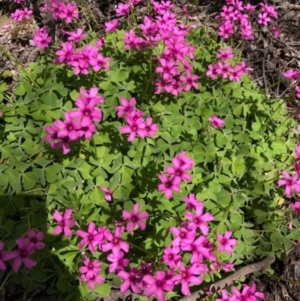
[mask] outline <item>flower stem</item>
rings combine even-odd
[[[11,275],[13,271],[12,269],[6,276],[0,287],[0,293],[2,291],[6,283]]]
[[[154,254],[148,251],[141,247],[140,247],[129,241],[126,242],[130,245],[130,246],[139,250],[149,255],[153,256]]]

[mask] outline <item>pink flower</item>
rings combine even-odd
[[[175,283],[180,282],[181,282],[181,290],[182,294],[188,296],[192,293],[190,293],[190,287],[189,289],[190,284],[198,285],[202,283],[203,280],[199,277],[199,275],[208,271],[208,268],[204,265],[197,264],[193,264],[189,267],[185,267],[180,261],[178,264],[179,271],[179,275],[174,276],[173,281],[175,281]]]
[[[224,5],[222,8],[222,13],[221,11],[220,16],[226,20],[230,20],[234,15],[235,14],[235,10],[233,6],[228,6]]]
[[[179,192],[180,190],[180,189],[179,185],[181,181],[177,178],[174,177],[170,178],[165,174],[162,174],[157,177],[161,180],[162,183],[158,185],[158,191],[163,192],[165,196],[165,197],[169,199],[173,197],[173,192],[175,191]]]
[[[118,273],[118,277],[122,279],[123,281],[120,287],[121,292],[124,293],[130,288],[136,294],[137,294],[141,293],[141,288],[140,290],[139,286],[141,282],[141,278],[139,276],[138,270],[135,268],[131,268],[130,272],[129,273],[123,270]]]
[[[131,31],[125,33],[124,35],[124,39],[123,40],[125,45],[124,48],[125,50],[128,49],[136,50],[141,48],[141,46],[145,44],[145,41],[141,38],[136,35],[133,29],[129,30]]]
[[[229,71],[229,77],[230,81],[234,81],[239,82],[241,81],[241,77],[244,73],[244,70],[241,70],[239,65],[237,64],[234,68],[230,68]]]
[[[234,58],[234,53],[233,55],[232,48],[230,47],[226,49],[219,49],[218,51],[218,55],[217,53],[216,58],[220,59],[221,61],[225,61],[229,59]]]
[[[102,243],[104,238],[102,233],[100,233],[96,230],[96,226],[95,223],[91,222],[90,222],[88,226],[88,231],[86,232],[82,230],[78,230],[76,231],[76,235],[81,237],[83,238],[78,245],[79,249],[81,249],[86,245],[88,245],[89,250],[92,252],[96,252],[96,246],[97,246],[101,243]]]
[[[92,69],[96,72],[97,72],[102,69],[104,69],[109,70],[110,68],[109,64],[107,63],[112,60],[111,59],[110,57],[102,57],[104,56],[100,53],[97,53],[96,55],[89,59],[89,63],[92,67]]]
[[[70,228],[71,227],[75,225],[75,221],[74,220],[70,218],[72,214],[72,209],[66,209],[66,210],[63,216],[56,210],[55,211],[53,215],[53,218],[58,222],[58,226],[54,229],[53,233],[56,235],[58,235],[62,232],[64,232],[64,235],[67,237],[72,235]]]
[[[289,79],[300,80],[300,70],[298,70],[288,69],[287,71],[283,73],[283,75],[284,77]]]
[[[93,276],[98,276],[100,272],[100,268],[101,262],[98,260],[94,260],[92,261],[88,258],[87,258],[83,260],[83,264],[85,264],[79,268],[79,270],[81,274],[85,274],[87,280],[93,278]]]
[[[189,195],[184,197],[184,201],[186,204],[188,210],[192,210],[197,208],[198,206],[202,206],[202,202],[201,201],[196,199],[195,196],[195,194],[191,194]]]
[[[39,250],[43,249],[45,246],[45,245],[42,241],[44,238],[44,234],[42,231],[38,232],[37,232],[33,229],[29,229],[27,233],[27,237],[26,239],[29,246],[34,248],[35,251],[35,249]]]
[[[248,11],[255,11],[256,6],[254,5],[250,5],[252,4],[248,3],[244,5],[244,9]]]
[[[87,36],[84,32],[82,28],[76,28],[78,29],[74,32],[66,32],[66,33],[69,37],[68,36],[68,41],[73,41],[79,43],[83,38]]]
[[[83,133],[82,137],[83,137],[87,140],[91,139],[93,134],[97,131],[97,129],[95,125],[91,123],[90,124],[84,127],[81,127],[81,132]]]
[[[165,298],[164,291],[170,291],[172,290],[174,286],[166,279],[166,273],[162,271],[157,271],[154,278],[152,275],[147,275],[143,277],[143,280],[146,284],[146,289],[145,289],[143,294],[148,297],[154,295],[157,297],[158,301],[165,301]]]
[[[210,124],[211,122],[212,127],[217,128],[222,128],[225,122],[226,121],[219,118],[215,115],[211,117],[209,117]]]
[[[184,168],[188,170],[192,169],[194,164],[194,160],[191,158],[187,157],[186,152],[182,152],[178,154],[172,159],[172,164],[174,165],[178,164],[175,162],[178,160],[180,164],[180,165],[184,165]]]
[[[271,20],[268,16],[268,14],[266,13],[260,13],[258,16],[258,23],[263,25],[267,26],[268,24]]]
[[[296,86],[295,89],[296,96],[299,100],[300,98],[300,86]],[[299,116],[300,115],[296,116],[299,117]]]
[[[97,95],[99,90],[97,87],[93,87],[88,91],[84,89],[86,88],[80,88],[80,95],[77,99],[77,101],[80,100],[87,104],[94,100],[98,102],[96,103],[104,103],[105,100],[103,96],[101,96]]]
[[[105,32],[110,32],[114,31],[118,28],[119,24],[119,20],[118,19],[114,19],[114,20],[106,22],[105,23]]]
[[[105,43],[104,39],[105,38],[101,37],[97,39],[96,42],[96,47],[101,48]]]
[[[221,24],[219,28],[218,35],[224,38],[224,39],[228,39],[234,32],[234,27],[232,23],[230,22],[232,21],[227,20]]]
[[[269,5],[265,3],[261,3],[260,5],[262,6],[262,11],[263,11],[268,15],[273,18],[276,19],[278,18],[278,14],[275,7],[271,5]]]
[[[44,142],[49,141],[52,148],[56,148],[57,143],[56,143],[59,138],[58,139],[59,128],[54,125],[49,125],[45,127],[46,132],[50,135],[48,135],[44,138]]]
[[[181,256],[177,254],[180,252],[180,248],[175,246],[176,247],[167,247],[164,249],[164,253],[162,257],[164,263],[169,265],[172,269],[176,267],[177,263],[181,260]]]
[[[165,171],[173,177],[175,182],[176,181],[180,182],[183,180],[187,181],[191,181],[191,176],[185,171],[187,170],[189,166],[183,165],[182,166],[180,159],[179,161],[176,157],[172,160],[173,166],[166,167]]]
[[[172,59],[167,60],[163,58],[160,58],[159,61],[160,65],[156,68],[156,72],[157,74],[161,74],[163,79],[165,80],[169,80],[173,78],[174,75],[178,75],[179,73],[178,67],[175,61]]]
[[[180,79],[184,86],[184,90],[187,91],[191,90],[192,87],[195,87],[193,88],[198,89],[198,85],[197,81],[200,77],[196,75],[192,74],[191,70],[187,70],[186,73],[186,75],[182,75],[181,74]]]
[[[72,117],[70,115],[68,111],[64,116],[66,121],[56,120],[52,124],[60,130],[58,134],[57,133],[58,138],[62,139],[63,138],[67,138],[72,141],[76,140],[80,138],[82,134],[81,129],[81,123],[78,121],[74,121]]]
[[[134,106],[136,105],[136,99],[134,98],[132,98],[129,100],[125,98],[121,97],[120,99],[121,105],[116,107],[115,109],[118,111],[117,116],[120,118],[124,116],[125,117],[134,110]]]
[[[40,48],[44,49],[48,48],[50,43],[51,43],[52,39],[48,34],[46,27],[43,27],[36,31],[35,35],[34,33],[33,41],[35,45],[36,46]]]
[[[213,78],[211,79],[215,79],[217,78],[219,74],[217,72],[217,67],[216,63],[215,65],[210,64],[209,66],[208,64],[208,71],[206,72],[206,76]]]
[[[109,251],[110,250],[114,250],[114,249],[118,250],[122,249],[123,251],[127,253],[129,250],[129,245],[128,243],[121,240],[121,237],[123,230],[121,227],[117,227],[114,234],[113,234],[108,230],[107,229],[104,233],[105,238],[109,242],[102,245],[102,251],[105,252]]]
[[[288,197],[292,196],[293,189],[296,193],[299,193],[300,191],[300,182],[298,178],[298,173],[295,173],[295,175],[291,177],[288,173],[287,171],[282,171],[281,175],[285,178],[278,181],[278,186],[285,186],[285,193]]]
[[[56,51],[55,53],[57,57],[55,60],[56,63],[60,64],[64,63],[68,64],[73,60],[73,56],[75,52],[74,46],[72,43],[68,42],[62,42],[61,44],[62,48]]]
[[[124,16],[128,14],[130,9],[130,4],[128,3],[119,3],[116,9],[115,8],[115,13],[116,11],[117,15],[122,16]]]
[[[298,213],[300,213],[300,201],[295,201],[297,202],[293,203],[290,205],[292,209],[296,211]]]
[[[235,239],[230,239],[232,232],[230,231],[226,231],[224,235],[217,234],[217,240],[219,243],[219,245],[218,249],[220,252],[225,251],[230,255],[231,255],[233,251],[232,250],[232,246],[236,246],[237,244],[237,240]]]
[[[190,222],[188,226],[188,228],[192,230],[196,230],[198,228],[201,230],[202,234],[206,236],[208,234],[209,230],[209,228],[206,223],[214,220],[214,218],[212,214],[207,212],[208,213],[203,214],[204,207],[202,203],[200,204],[202,205],[197,206],[195,215],[194,215],[190,212],[186,212],[185,217]]]
[[[78,9],[76,5],[69,3],[66,4],[62,3],[61,6],[61,11],[59,15],[60,18],[66,20],[64,21],[68,24],[72,22],[74,18],[75,19],[78,19],[79,15],[78,13]]]
[[[100,276],[96,276],[94,275],[90,278],[86,278],[88,277],[84,274],[82,274],[81,277],[80,276],[82,282],[87,282],[87,286],[90,290],[94,290],[95,288],[95,284],[98,283],[96,284],[101,284],[105,282],[105,278]]]
[[[188,229],[188,226],[185,222],[180,229],[175,227],[170,228],[170,233],[174,235],[175,237],[176,238],[172,240],[172,246],[176,247],[181,245],[183,243],[187,244],[191,244],[194,240],[196,236],[196,232],[192,230]]]
[[[144,219],[147,219],[149,216],[150,215],[146,212],[139,212],[140,208],[140,204],[138,203],[137,203],[133,205],[133,209],[132,213],[126,210],[123,210],[122,212],[122,216],[125,221],[129,219],[126,229],[129,232],[133,232],[134,229],[137,225],[141,230],[145,230],[146,226]]]
[[[102,118],[102,113],[101,109],[97,108],[98,100],[97,98],[93,98],[89,103],[85,103],[82,99],[77,99],[75,103],[79,110],[68,112],[68,115],[72,118],[70,119],[75,119],[79,118],[81,119],[80,123],[82,127],[86,127],[93,123],[94,122],[100,122]]]
[[[153,124],[152,122],[152,118],[151,117],[147,117],[149,118],[146,118],[144,130],[144,135],[147,136],[151,136],[149,137],[154,138],[156,136],[156,132],[159,130],[159,126],[157,124]]]
[[[71,149],[70,148],[70,144],[69,146],[70,141],[68,137],[64,137],[66,138],[61,138],[55,145],[55,149],[59,149],[62,148],[63,150],[63,154],[65,154],[69,153]]]
[[[142,118],[133,119],[132,116],[134,112],[133,110],[130,114],[126,115],[126,120],[128,124],[129,125],[124,126],[120,126],[120,131],[123,135],[124,133],[129,134],[129,135],[127,140],[131,142],[132,141],[136,138],[136,135],[139,135],[142,139],[144,136],[144,131],[145,125]]]
[[[227,291],[223,289],[220,291],[221,293],[222,298],[218,298],[214,300],[216,301],[237,301],[237,300],[235,295],[229,296]],[[256,301],[255,299],[254,301]]]
[[[220,62],[219,63],[218,61],[217,66],[216,72],[220,75],[225,79],[228,78],[229,72],[230,74],[231,67],[231,63],[227,63],[223,64]]]
[[[190,241],[182,241],[181,246],[181,250],[184,251],[189,251],[193,254],[192,255],[190,259],[190,263],[197,263],[202,262],[203,258],[204,258],[208,259],[212,261],[215,260],[215,256],[212,253],[211,248],[210,248],[208,239],[204,236],[200,236],[192,242]]]
[[[11,251],[6,254],[6,260],[13,259],[14,259],[14,261],[12,265],[12,267],[15,273],[17,273],[23,263],[29,270],[35,266],[36,266],[37,262],[28,257],[34,253],[34,246],[26,244],[29,242],[24,238],[20,238],[16,240],[17,247],[18,245],[19,250],[17,250]]]
[[[112,262],[109,266],[109,271],[110,273],[114,273],[115,271],[120,272],[118,271],[124,270],[124,267],[127,267],[129,263],[129,260],[125,258],[124,257],[124,253],[121,251],[117,249],[113,249],[111,254],[108,255],[107,260],[111,262]]]
[[[33,11],[29,9],[27,7],[22,10],[17,8],[15,12],[11,14],[12,19],[17,21],[21,21],[25,19],[29,20],[31,15],[32,15]]]
[[[111,200],[112,202],[112,192],[109,188],[105,187],[100,187],[100,189],[104,192],[105,196],[105,200],[110,202]]]
[[[254,283],[251,287],[247,285],[243,285],[243,289],[241,293],[235,286],[233,289],[233,294],[236,298],[237,301],[241,300],[250,301],[256,301],[258,297],[259,298],[264,299],[264,294],[256,291],[256,286]]]
[[[178,96],[183,90],[182,84],[181,81],[175,80],[176,79],[171,79],[168,84],[167,86],[166,84],[165,91],[169,93],[170,93],[175,96]]]

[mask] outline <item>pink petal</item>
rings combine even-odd
[[[63,219],[61,214],[56,210],[55,211],[53,215],[53,218],[57,221],[59,222],[63,220],[61,219]]]

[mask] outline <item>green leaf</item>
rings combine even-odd
[[[102,283],[104,284],[96,285],[95,290],[96,293],[103,297],[109,296],[111,288],[112,287],[108,284],[106,283]]]
[[[110,80],[113,82],[120,82],[124,81],[129,77],[129,73],[127,71],[121,70],[113,70],[109,72],[107,72],[110,77]]]
[[[58,164],[52,164],[54,165],[47,166],[45,169],[46,179],[48,183],[52,183],[56,181],[59,177],[59,175],[58,175],[61,170],[61,166]]]
[[[245,173],[246,169],[246,165],[244,163],[244,159],[242,158],[236,158],[232,163],[232,172],[241,176]]]
[[[39,177],[33,172],[27,172],[23,174],[23,183],[25,190],[30,190],[34,188],[39,180]]]
[[[10,185],[11,185],[14,190],[14,191],[18,193],[22,191],[21,180],[21,176],[20,172],[14,169],[7,169],[5,172],[5,173],[8,177]]]
[[[22,96],[26,94],[27,93],[32,92],[32,88],[28,82],[24,81],[20,83],[19,83],[14,90],[14,93],[19,96]]]

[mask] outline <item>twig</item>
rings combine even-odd
[[[252,264],[251,264],[240,269],[229,276],[213,284],[212,286],[215,290],[219,290],[224,288],[230,285],[239,279],[247,275],[255,272],[264,270],[275,261],[275,257],[268,257],[256,263]],[[201,290],[200,290],[193,293],[189,296],[184,297],[178,300],[179,301],[195,301],[200,298],[206,293]]]

